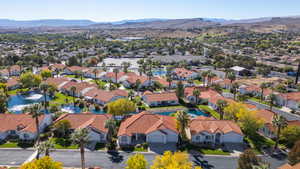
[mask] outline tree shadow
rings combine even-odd
[[[124,159],[125,158],[121,155],[120,154],[119,152],[115,151],[108,151],[107,153],[110,155],[109,158],[113,163],[119,163],[123,161]]]

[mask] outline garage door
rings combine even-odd
[[[164,143],[164,136],[162,135],[152,135],[148,137],[149,141],[149,142],[156,143]]]

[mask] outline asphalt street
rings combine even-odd
[[[112,153],[110,154],[105,152],[101,152],[97,151],[97,152],[86,151],[85,154],[87,167],[99,166],[105,169],[118,169],[122,168],[126,165],[126,161],[132,153],[121,152],[119,153]],[[199,155],[195,156],[191,155],[190,158],[195,164],[200,165],[205,169],[237,169],[237,163],[238,157],[224,156],[203,156]],[[0,149],[0,165],[21,165],[32,153],[33,155],[33,150],[8,150]],[[65,167],[80,167],[80,155],[79,151],[73,150],[56,150],[58,151],[51,152],[50,156],[55,160],[63,163]],[[268,157],[264,157],[265,160],[271,164],[271,168],[274,169],[283,164],[286,163],[286,160],[280,160]],[[156,154],[150,153],[143,153],[150,165],[155,158]]]

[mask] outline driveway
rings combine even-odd
[[[165,144],[155,143],[149,143],[149,149],[150,151],[155,153],[158,154],[162,154],[166,151],[171,151],[175,152],[177,150],[176,143],[169,143]]]
[[[19,165],[26,161],[34,152],[34,150],[28,150],[14,149],[0,149],[0,165]]]

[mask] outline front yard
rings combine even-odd
[[[211,148],[206,148],[197,146],[192,144],[187,144],[189,145],[184,146],[184,148],[179,150],[184,151],[189,151],[187,152],[194,151],[195,151],[205,155],[230,155],[230,152],[225,151],[220,148],[215,148],[217,149]]]
[[[50,101],[50,105],[58,105],[67,104],[73,102],[73,98],[72,96],[68,96],[62,93],[58,92],[56,92],[55,95],[54,99]]]

